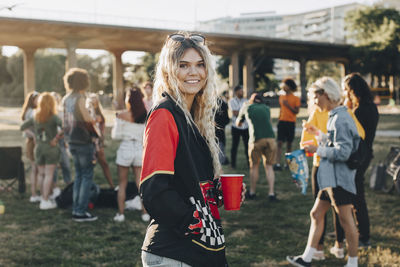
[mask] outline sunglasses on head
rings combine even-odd
[[[199,34],[191,34],[187,37],[183,34],[176,33],[168,36],[168,38],[174,41],[181,42],[186,41],[184,40],[188,39],[192,41],[200,44],[205,45],[205,38],[203,35]]]

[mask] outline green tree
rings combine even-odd
[[[24,100],[24,96],[23,73],[23,60],[22,53],[18,52],[10,57],[6,58],[6,63],[5,65],[6,71],[10,76],[9,82],[4,82],[0,84],[0,94],[1,104],[5,105],[22,104]]]
[[[102,91],[106,93],[112,93],[112,60],[111,55],[107,54],[106,55],[102,55],[95,58],[91,57],[87,55],[78,55],[78,65],[79,67],[87,70],[89,74],[90,78],[90,91],[95,92]]]
[[[62,95],[66,93],[65,92],[62,79],[65,72],[65,62],[66,58],[64,55],[52,53],[45,49],[39,50],[35,53],[35,87],[37,91],[41,92],[48,91],[48,92],[55,91]]]
[[[370,73],[374,75],[384,75],[386,76],[399,74],[400,68],[400,59],[399,55],[400,47],[400,14],[397,10],[390,8],[386,8],[379,6],[361,8],[346,15],[346,26],[348,30],[350,40],[356,40],[356,45],[351,51],[352,58],[350,67],[352,71],[358,71],[365,74]]]

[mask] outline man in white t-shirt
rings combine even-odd
[[[241,125],[242,126],[237,126],[235,122],[241,108],[243,104],[247,102],[247,99],[243,97],[243,89],[241,85],[237,85],[234,89],[234,96],[229,102],[229,107],[232,113],[232,126],[231,130],[232,134],[231,162],[232,168],[236,168],[236,159],[237,151],[241,136],[245,147],[244,151],[247,161],[247,166],[249,161],[248,152],[248,142],[249,138],[248,125],[245,119]]]

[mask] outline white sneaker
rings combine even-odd
[[[141,217],[144,222],[146,222],[150,221],[150,217],[149,214],[145,213],[146,214],[142,214]]]
[[[32,204],[33,203],[40,202],[41,201],[41,197],[39,196],[31,196],[29,200]]]
[[[340,259],[344,258],[344,249],[342,248],[338,248],[335,246],[334,246],[330,248],[330,253],[335,256],[335,257]]]
[[[324,251],[322,250],[316,250],[313,255],[312,258],[314,260],[325,260]]]
[[[53,193],[48,197],[54,200],[57,197],[61,194],[61,189],[59,187],[55,187],[53,190]]]
[[[114,221],[118,222],[122,222],[126,219],[125,218],[124,214],[120,214],[118,212],[113,219]]]
[[[44,210],[53,209],[57,207],[57,204],[51,200],[50,199],[48,200],[47,201],[42,199],[40,203],[39,209]]]
[[[131,200],[125,201],[125,210],[142,210],[142,205],[141,200],[139,196],[137,196]]]

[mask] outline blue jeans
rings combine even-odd
[[[69,184],[71,181],[71,172],[70,159],[69,159],[65,145],[64,138],[60,139],[58,145],[59,143],[60,151],[61,151],[60,164],[63,176],[63,181],[64,179],[65,184]],[[55,169],[54,173],[54,177],[53,181],[55,182],[57,181],[58,171],[58,165]]]
[[[143,267],[189,267],[191,266],[187,264],[176,260],[165,257],[160,256],[144,251],[142,251],[142,255],[141,255]]]
[[[83,144],[85,145],[70,144],[69,148],[74,160],[75,172],[75,179],[73,189],[73,200],[72,215],[83,215],[86,213],[88,206],[90,193],[90,189],[92,185],[94,164],[93,163],[94,144]]]

